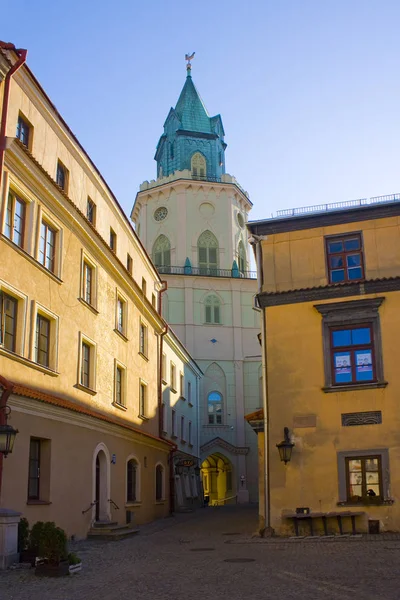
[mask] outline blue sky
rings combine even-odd
[[[400,2],[385,0],[229,0],[193,2],[153,0],[147,3],[134,0],[85,0],[62,3],[46,0],[21,0],[13,4],[7,21],[1,24],[0,37],[28,50],[28,64],[104,176],[128,214],[141,181],[155,177],[154,151],[170,106],[175,105],[185,79],[185,52],[196,51],[191,74],[210,114],[222,114],[228,146],[226,156],[227,169],[248,192],[254,204],[251,219],[267,218],[276,210],[399,192],[400,88],[400,55],[399,46]]]

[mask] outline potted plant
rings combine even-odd
[[[82,567],[82,563],[80,558],[74,552],[70,552],[68,555],[69,571],[69,573],[75,573],[81,571]]]
[[[54,522],[45,522],[43,526],[39,541],[39,555],[44,560],[36,564],[35,575],[55,577],[69,574],[69,564],[67,558],[67,537],[65,531],[56,526]]]

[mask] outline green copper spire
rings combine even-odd
[[[188,64],[186,81],[182,90],[175,108],[175,111],[182,124],[182,129],[190,131],[202,132],[207,133],[211,133],[210,118],[202,100],[192,80],[191,73],[191,69]]]

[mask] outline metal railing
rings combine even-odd
[[[96,500],[92,502],[91,503],[87,509],[83,510],[82,509],[82,514],[85,514],[87,512],[97,504],[98,504],[98,501]]]
[[[108,502],[113,505],[116,510],[119,510],[119,506],[111,499],[108,499]]]
[[[343,210],[351,208],[359,207],[378,204],[391,203],[400,201],[400,194],[393,194],[381,196],[373,197],[334,203],[316,205],[290,209],[278,210],[274,218],[297,216],[315,213],[326,212],[337,210]]]
[[[220,269],[185,266],[156,266],[159,274],[194,275],[200,276],[215,277],[237,278],[252,279],[256,279],[257,275],[256,271],[243,271],[228,269]]]
[[[221,182],[221,178],[217,177],[194,175],[192,172],[191,177],[191,179],[198,181],[206,181],[210,182],[219,183]]]

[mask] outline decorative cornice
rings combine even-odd
[[[370,280],[359,282],[339,284],[275,292],[262,292],[256,296],[261,308],[306,302],[313,302],[323,300],[355,296],[360,296],[369,294],[396,291],[400,290],[400,277],[385,278]]]
[[[207,442],[200,447],[201,454],[205,453],[209,453],[210,450],[216,446],[220,447],[234,455],[247,455],[249,451],[249,447],[243,447],[235,446],[231,444],[225,440],[219,437],[217,437]]]

